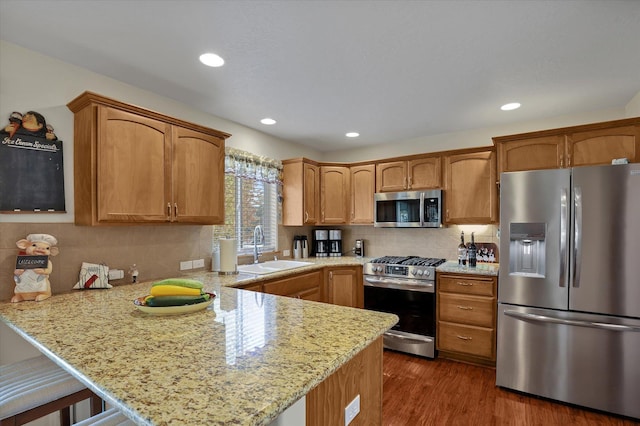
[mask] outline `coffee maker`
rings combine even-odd
[[[342,256],[342,239],[341,230],[329,230],[329,256],[334,257],[338,257]]]
[[[313,236],[314,238],[314,244],[313,248],[316,257],[327,257],[329,254],[329,231],[321,229],[314,230]]]

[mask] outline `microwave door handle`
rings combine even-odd
[[[568,211],[568,203],[567,188],[562,188],[560,203],[560,234],[559,249],[560,267],[559,286],[564,287],[567,282],[566,275],[567,277],[567,243],[569,235],[567,231]]]
[[[572,273],[573,281],[572,286],[578,288],[580,283],[581,256],[582,254],[582,196],[580,187],[575,187],[574,190],[574,235],[573,233],[574,241],[573,275]]]

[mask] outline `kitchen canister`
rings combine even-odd
[[[219,248],[220,266],[218,272],[221,274],[233,274],[237,273],[237,240],[229,238],[221,238],[219,241]]]

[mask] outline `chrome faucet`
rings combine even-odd
[[[263,244],[264,240],[264,234],[261,225],[257,225],[254,229],[253,240],[254,238],[254,264],[256,264],[260,261],[258,260],[261,255],[259,252],[258,248],[258,244]]]

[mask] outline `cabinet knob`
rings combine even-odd
[[[307,211],[305,211],[304,214],[304,223],[307,223],[309,219],[309,215]]]
[[[465,336],[457,335],[456,337],[459,339],[467,341],[471,341],[472,339],[473,338],[469,336]]]
[[[174,214],[177,219],[178,216],[178,208],[177,203],[174,203]]]
[[[464,306],[458,305],[457,308],[463,310],[473,310],[473,307],[468,306]]]
[[[475,284],[468,282],[457,282],[457,285],[464,286],[472,286]]]
[[[171,214],[171,207],[170,203],[167,203],[167,220],[170,220]]]

